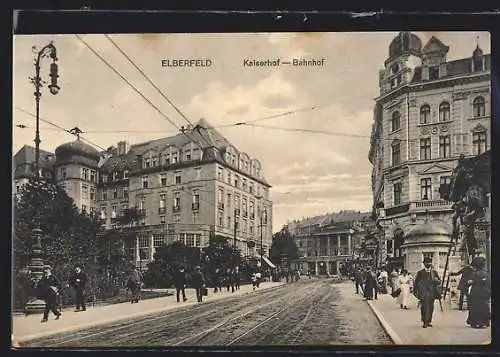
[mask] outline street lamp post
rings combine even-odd
[[[56,47],[51,42],[39,51],[34,46],[32,50],[36,53],[35,68],[35,76],[30,79],[35,87],[36,121],[35,146],[35,170],[36,180],[40,179],[40,171],[39,167],[40,155],[40,133],[39,129],[40,115],[40,100],[41,94],[40,90],[43,86],[42,80],[40,74],[40,62],[42,58],[51,58],[52,62],[50,66],[50,74],[51,80],[48,87],[52,95],[56,95],[60,88],[57,83],[58,74],[57,57]],[[29,266],[30,276],[35,289],[43,274],[43,269],[44,263],[42,258],[41,229],[38,227],[33,229],[34,243],[32,249],[32,254],[31,261]],[[35,298],[27,303],[25,307],[25,313],[27,314],[41,311],[46,306],[44,302]]]
[[[30,79],[35,86],[35,92],[34,92],[36,107],[36,123],[35,146],[35,157],[36,177],[40,178],[39,165],[39,147],[41,140],[40,141],[39,122],[40,100],[41,94],[40,90],[43,85],[40,75],[40,59],[50,57],[53,61],[50,67],[50,71],[51,83],[48,87],[51,93],[55,95],[59,92],[60,88],[57,83],[58,74],[57,55],[56,47],[55,47],[52,42],[40,49],[37,53],[35,64],[35,77],[31,78]],[[36,51],[35,47],[32,49]]]
[[[29,272],[31,280],[33,284],[33,292],[36,292],[36,286],[42,277],[44,264],[42,256],[41,233],[43,232],[38,228],[34,228],[32,231],[34,238],[34,243],[32,248],[32,252],[31,261],[29,267]],[[44,310],[45,306],[45,302],[36,298],[26,302],[25,310],[25,314],[36,313]]]

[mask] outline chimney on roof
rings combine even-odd
[[[119,141],[117,144],[117,155],[126,155],[129,150],[130,146],[128,142],[126,141]]]

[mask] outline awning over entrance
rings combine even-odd
[[[276,267],[266,256],[262,256],[263,260],[272,268],[276,268]]]

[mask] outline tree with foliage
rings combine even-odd
[[[288,268],[290,263],[297,260],[299,257],[299,251],[294,238],[288,230],[285,228],[278,232],[273,235],[273,240],[271,248],[271,260],[276,263],[280,264],[283,257],[286,257],[288,262]]]
[[[242,262],[240,250],[235,247],[233,248],[228,242],[227,237],[216,235],[211,238],[208,246],[204,250],[204,264],[205,262],[204,270],[208,276],[208,278],[211,282],[214,278],[216,268],[224,270],[231,269],[237,266],[240,266]]]
[[[144,275],[145,283],[148,286],[163,287],[161,288],[169,287],[172,283],[172,273],[181,266],[183,266],[187,272],[192,272],[195,266],[200,265],[200,252],[199,248],[186,246],[181,241],[176,241],[171,244],[157,248],[154,256],[154,260],[148,264],[148,269]]]
[[[72,199],[68,196],[64,190],[54,183],[46,180],[30,180],[15,198],[14,213],[14,274],[18,274],[29,265],[32,253],[32,247],[35,241],[32,230],[39,227],[42,231],[42,257],[45,263],[51,265],[56,276],[63,280],[68,279],[72,273],[75,265],[79,264],[85,269],[91,280],[96,270],[97,258],[99,251],[96,236],[98,228],[97,222],[88,216],[80,214]],[[25,304],[18,301],[17,304]]]

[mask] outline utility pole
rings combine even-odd
[[[263,267],[263,214],[261,211],[260,224],[260,259],[261,267]]]
[[[236,214],[237,210],[235,208],[234,210],[234,224],[233,241],[233,248],[237,247],[236,246],[236,242],[237,228],[237,221]]]

